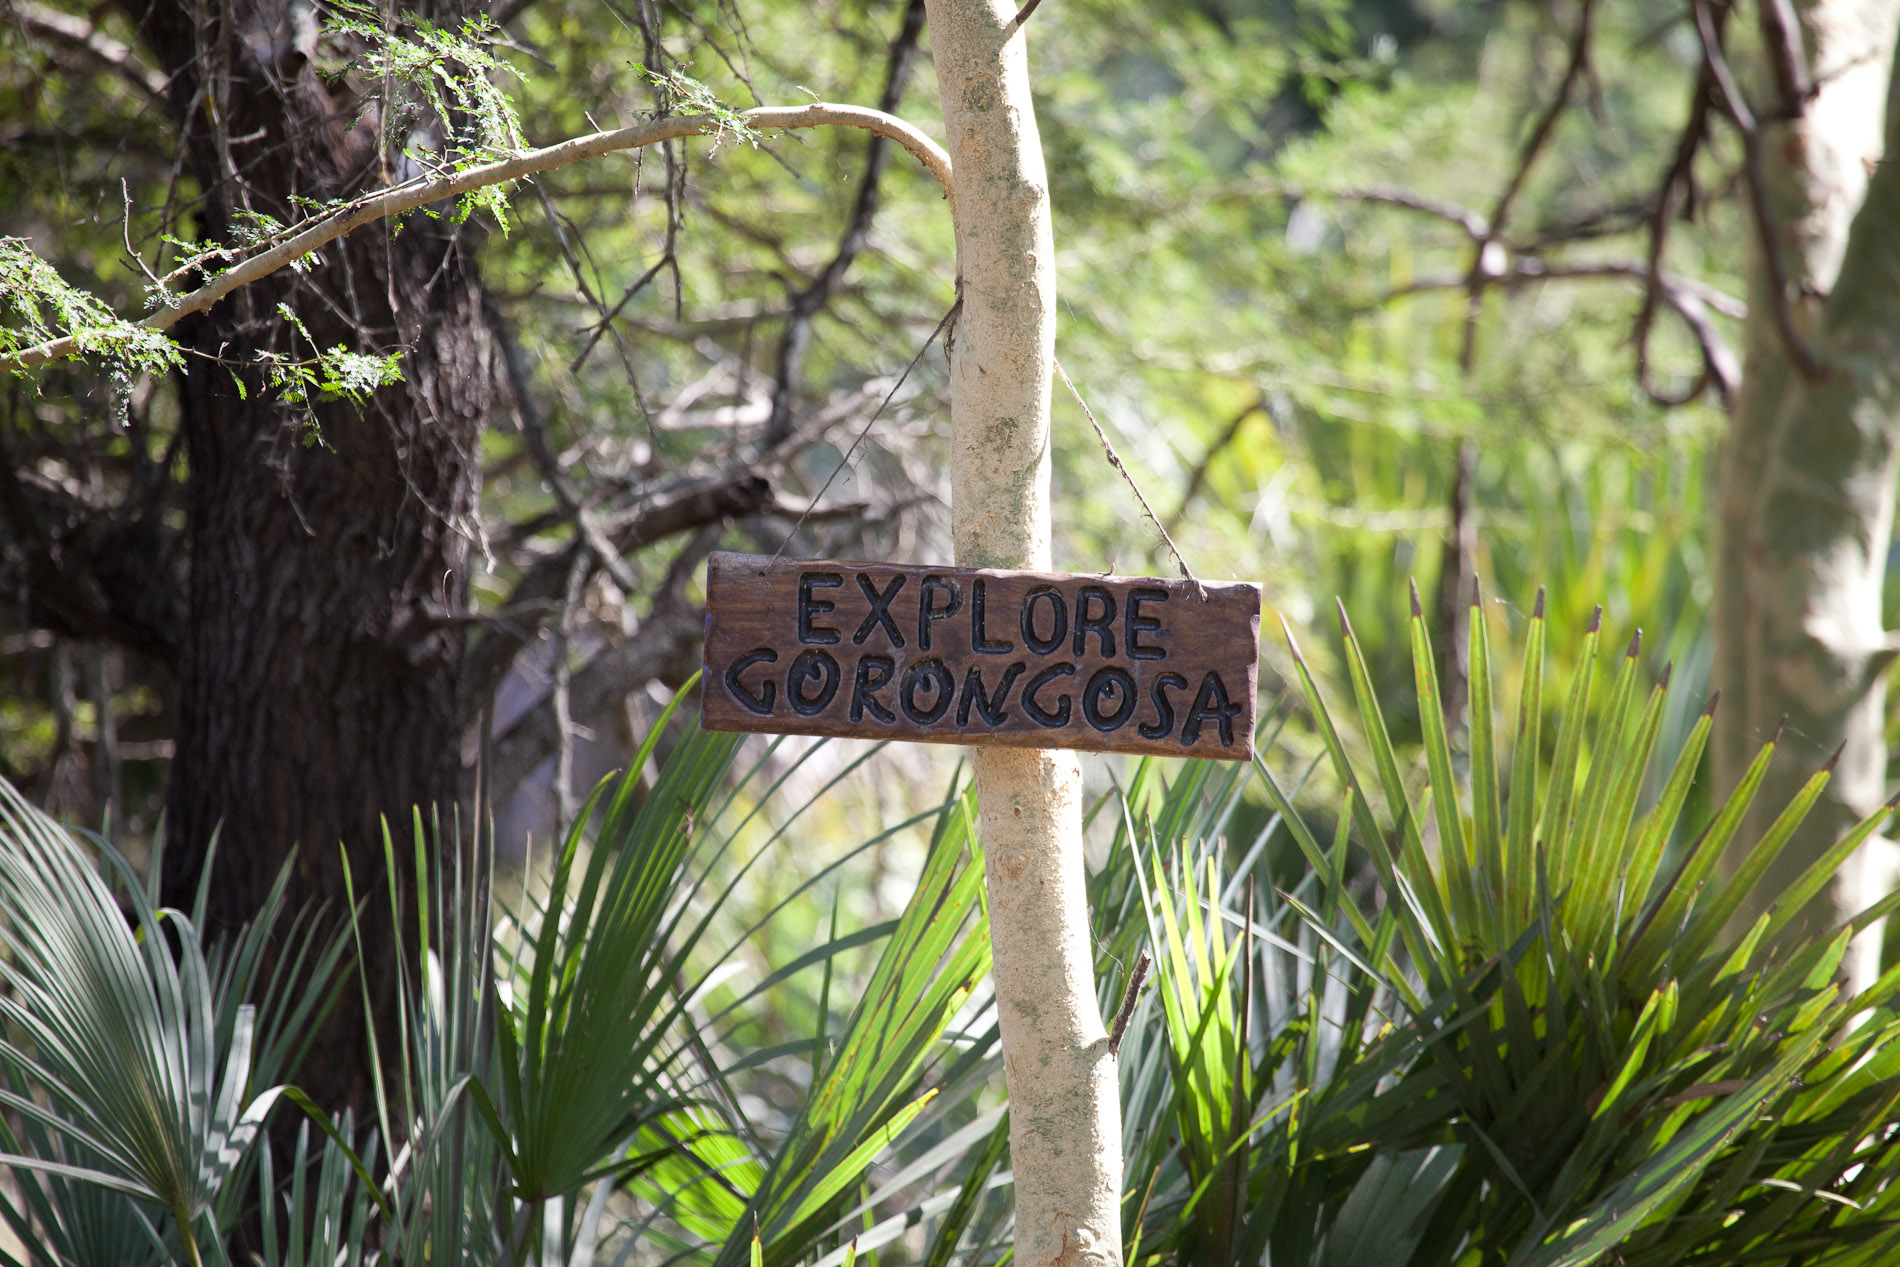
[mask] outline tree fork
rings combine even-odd
[[[1055,319],[1053,236],[1046,175],[1029,88],[1024,36],[1008,0],[926,0],[954,178],[957,257],[962,304],[951,353],[952,517],[956,562],[963,567],[1050,570],[1050,418]],[[1010,1105],[1016,1212],[1016,1261],[1028,1267],[1120,1263],[1121,1132],[1116,1060],[1096,1002],[1085,892],[1079,760],[1072,751],[972,749],[986,859],[995,985]]]

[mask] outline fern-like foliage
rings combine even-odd
[[[362,55],[335,68],[335,73],[352,73],[361,78],[365,104],[376,102],[382,109],[380,124],[385,153],[396,151],[427,175],[446,174],[526,149],[518,111],[498,81],[520,73],[495,57],[492,50],[502,31],[485,14],[466,18],[453,31],[410,13],[391,20],[366,4],[344,3],[331,12],[329,32],[361,44]],[[477,210],[487,210],[507,232],[506,189],[492,185],[463,196],[453,215],[458,222]]]
[[[116,386],[127,386],[136,373],[163,371],[183,364],[182,350],[163,333],[120,318],[96,295],[72,286],[22,238],[0,237],[0,356],[7,356],[48,341],[69,336],[75,340],[71,359],[95,359],[106,367]]]

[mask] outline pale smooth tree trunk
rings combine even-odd
[[[1050,568],[1050,405],[1055,322],[1054,256],[1047,179],[1029,88],[1023,31],[1013,28],[1014,0],[929,0],[927,8],[956,190],[956,238],[962,309],[952,331],[951,376],[953,537],[959,566],[1046,570]],[[1120,1264],[1120,1118],[1116,1066],[1097,1006],[1085,895],[1079,763],[1073,752],[976,748],[973,758],[987,871],[995,986],[1010,1107],[1016,1217],[1016,1262],[1026,1267]]]
[[[1896,150],[1887,102],[1899,5],[1895,0],[1817,0],[1794,6],[1814,88],[1786,119],[1774,120],[1773,92],[1761,92],[1761,152],[1794,326],[1823,369],[1813,378],[1801,374],[1776,323],[1768,262],[1758,249],[1752,276],[1744,374],[1723,459],[1718,521],[1714,673],[1722,695],[1715,746],[1718,792],[1726,792],[1784,715],[1788,729],[1742,841],[1753,841],[1836,746],[1842,750],[1832,782],[1798,835],[1757,892],[1758,912],[1818,855],[1885,799],[1884,681],[1894,645],[1882,622],[1882,589],[1891,542],[1900,420],[1894,378],[1900,370],[1900,168],[1881,157]],[[1894,846],[1877,838],[1852,859],[1804,916],[1804,931],[1817,932],[1856,913],[1895,885]],[[1863,985],[1877,974],[1880,932],[1874,928],[1856,940],[1847,965],[1850,979]]]

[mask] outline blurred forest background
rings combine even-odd
[[[57,819],[105,831],[170,904],[191,910],[216,823],[224,832],[204,924],[231,931],[256,912],[293,843],[302,845],[289,901],[348,902],[326,841],[347,842],[359,893],[384,864],[380,815],[402,825],[415,801],[492,806],[505,888],[570,832],[594,783],[631,761],[696,663],[702,559],[713,548],[924,563],[949,560],[944,355],[924,345],[956,295],[950,218],[936,183],[898,146],[841,128],[759,136],[737,128],[551,170],[489,199],[376,225],[174,327],[177,353],[122,341],[0,382],[0,774]],[[1657,847],[1696,840],[1759,745],[1779,735],[1769,818],[1847,741],[1870,781],[1825,828],[1828,843],[1886,796],[1885,642],[1853,642],[1845,708],[1871,706],[1872,728],[1729,702],[1705,757],[1698,722],[1722,682],[1717,632],[1741,627],[1720,562],[1725,445],[1749,391],[1825,346],[1827,267],[1807,259],[1792,136],[1839,77],[1880,80],[1856,125],[1880,138],[1894,13],[1869,4],[1863,50],[1845,58],[1813,26],[1841,5],[1413,0],[1041,0],[1030,55],[1056,219],[1061,363],[1189,564],[1203,577],[1262,582],[1264,766],[1344,841],[1340,791],[1281,620],[1332,698],[1352,691],[1333,600],[1350,615],[1367,683],[1409,775],[1427,762],[1406,586],[1421,594],[1458,772],[1491,759],[1466,737],[1473,614],[1498,650],[1486,699],[1516,700],[1535,609],[1547,616],[1549,666],[1528,678],[1547,763],[1584,648],[1629,648],[1644,689],[1670,666],[1649,743],[1697,754]],[[481,25],[453,5],[0,1],[0,354],[86,326],[143,314],[161,280],[179,294],[310,210],[427,168],[680,112],[821,101],[874,105],[940,133],[922,0],[498,0]],[[693,1005],[721,1014],[749,1000],[744,1117],[784,1124],[819,1069],[781,1073],[772,1052],[846,1025],[927,862],[958,752],[837,742],[746,747],[733,840],[784,838],[753,868],[713,858],[698,883],[733,886],[707,916],[734,949],[703,964]],[[1054,445],[1057,567],[1166,576],[1175,565],[1069,393],[1058,388]],[[1095,865],[1136,837],[1142,780],[1210,777],[1090,757],[1090,788],[1135,809],[1093,819]],[[1224,840],[1264,842],[1281,809],[1262,774],[1195,802]],[[1891,509],[1893,473],[1881,380],[1842,499]],[[1286,833],[1220,867],[1294,889],[1311,861]],[[1872,590],[1876,633],[1897,615],[1885,537],[1861,533]],[[368,1116],[364,1061],[310,1079]],[[994,1090],[973,1096],[954,1138],[976,1148],[995,1120]],[[1669,795],[1667,763],[1634,773],[1644,808]],[[1580,705],[1621,732],[1615,696]],[[822,970],[773,975],[822,945]]]
[[[1696,333],[1663,308],[1637,357],[1651,219],[1697,93],[1701,52],[1690,11],[1596,2],[1583,11],[1512,4],[1062,5],[1038,14],[1035,72],[1058,223],[1063,363],[1196,570],[1265,584],[1266,691],[1288,680],[1276,622],[1329,629],[1334,596],[1346,602],[1381,687],[1410,686],[1403,628],[1408,577],[1460,625],[1471,576],[1482,576],[1499,633],[1520,630],[1540,586],[1556,629],[1580,635],[1599,603],[1613,640],[1643,629],[1651,669],[1675,662],[1681,729],[1708,700],[1713,488],[1727,383],[1711,376]],[[481,363],[493,380],[480,435],[480,494],[452,526],[470,560],[466,624],[518,637],[485,653],[504,850],[552,833],[598,775],[625,762],[664,686],[681,682],[697,654],[665,587],[711,547],[928,562],[948,557],[941,351],[926,354],[874,426],[865,426],[954,297],[949,216],[931,180],[895,148],[834,128],[749,144],[682,144],[563,169],[513,191],[505,227],[478,213],[452,230],[479,267]],[[110,807],[120,840],[149,839],[163,810],[179,720],[190,475],[177,378],[64,367],[8,382],[4,706],[0,770],[58,814],[96,825]],[[26,240],[76,284],[136,315],[147,283],[126,245],[162,276],[199,250],[204,194],[157,88],[164,76],[113,10],[65,13],[15,0],[5,32],[6,233]],[[632,120],[670,103],[641,67],[691,74],[731,107],[823,100],[884,105],[932,130],[936,92],[917,4],[629,8],[532,1],[498,13],[495,76],[537,144]],[[1667,238],[1668,281],[1736,365],[1749,241],[1735,138],[1715,135],[1699,155]],[[1057,401],[1058,566],[1167,575],[1174,567],[1066,392]],[[314,280],[285,295],[316,344],[258,303],[252,340],[311,367],[339,320]],[[294,508],[297,464],[328,461],[318,413],[290,402],[258,448]],[[577,507],[620,549],[611,567],[575,543]],[[688,491],[704,502],[647,526],[651,503]],[[349,50],[318,39],[319,67],[342,72]],[[402,346],[341,338],[350,351],[386,355]],[[1580,69],[1570,66],[1583,16],[1590,37]]]

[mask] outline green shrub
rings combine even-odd
[[[1423,751],[1396,751],[1351,629],[1342,644],[1357,734],[1350,742],[1295,649],[1305,717],[1286,699],[1267,712],[1258,747],[1269,750],[1289,723],[1314,727],[1326,769],[1285,787],[1267,765],[1142,762],[1090,815],[1109,850],[1091,885],[1105,1015],[1115,1016],[1140,956],[1156,960],[1156,987],[1135,999],[1122,1045],[1129,1262],[1313,1267],[1552,1267],[1557,1264],[1882,1264],[1900,1252],[1894,1193],[1900,969],[1850,997],[1836,977],[1848,938],[1896,897],[1812,942],[1787,937],[1796,911],[1888,811],[1861,824],[1737,939],[1726,926],[1830,776],[1824,769],[1751,849],[1738,875],[1720,872],[1774,746],[1686,844],[1682,825],[1710,725],[1704,717],[1668,761],[1656,761],[1668,682],[1645,689],[1632,651],[1596,696],[1597,633],[1587,634],[1554,744],[1540,732],[1545,627],[1540,611],[1529,624],[1514,728],[1500,734],[1484,620],[1472,615],[1469,751],[1452,749],[1422,618],[1411,621]],[[262,1263],[593,1262],[844,1265],[860,1254],[948,1267],[1008,1254],[1007,1115],[994,1099],[998,1072],[974,801],[959,779],[932,810],[853,846],[864,851],[911,825],[932,837],[916,893],[895,921],[821,935],[812,949],[710,1005],[732,893],[837,779],[762,834],[748,827],[785,785],[735,767],[736,741],[687,728],[656,771],[660,725],[624,779],[600,791],[553,861],[549,888],[504,910],[490,896],[485,848],[414,819],[416,892],[389,891],[387,912],[419,930],[403,969],[400,1032],[378,1035],[377,1069],[395,1069],[368,1123],[323,1113],[290,1087],[297,1042],[335,995],[346,942],[294,923],[281,965],[266,977],[262,947],[280,922],[281,892],[236,943],[207,950],[187,915],[161,910],[105,842],[94,842],[120,897],[83,846],[0,784],[0,1099],[11,1112],[0,1139],[21,1194],[0,1207],[32,1263],[225,1261],[236,1228],[254,1226]],[[818,973],[820,1031],[788,1043],[750,1044],[739,1018],[805,972]],[[874,958],[840,1031],[825,1032],[835,966],[862,947]],[[288,1157],[257,1146],[264,1113],[288,1099],[309,1115]],[[817,903],[821,872],[738,935]]]
[[[1456,1265],[1890,1262],[1900,1241],[1894,1190],[1900,971],[1849,997],[1836,976],[1848,939],[1896,898],[1810,943],[1784,938],[1796,913],[1892,807],[1861,823],[1736,941],[1724,929],[1830,776],[1820,771],[1728,877],[1719,868],[1774,750],[1770,743],[1693,844],[1671,853],[1710,724],[1697,722],[1650,806],[1640,804],[1669,685],[1641,690],[1634,646],[1611,678],[1607,705],[1592,707],[1598,632],[1588,633],[1550,769],[1539,772],[1543,624],[1541,601],[1524,649],[1523,697],[1507,747],[1496,730],[1483,613],[1472,610],[1470,750],[1454,753],[1439,703],[1430,642],[1416,606],[1410,630],[1424,733],[1422,781],[1391,746],[1363,659],[1342,612],[1344,651],[1363,748],[1351,748],[1295,648],[1304,697],[1342,794],[1330,841],[1314,831],[1263,763],[1257,775],[1310,868],[1300,885],[1278,896],[1240,889],[1217,848],[1126,824],[1156,876],[1148,939],[1160,947],[1167,1094],[1132,1083],[1133,1174],[1142,1262]],[[1354,857],[1377,878],[1377,900],[1353,897]],[[1157,1144],[1165,1104],[1174,1134]]]

